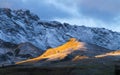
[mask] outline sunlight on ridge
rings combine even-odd
[[[33,63],[39,61],[43,59],[48,59],[48,61],[55,60],[59,60],[63,59],[69,54],[76,50],[79,50],[85,48],[84,45],[84,43],[80,42],[75,38],[71,38],[69,41],[62,45],[55,48],[51,48],[47,50],[45,50],[47,51],[40,56],[32,59],[30,59],[23,61],[17,62],[16,64],[28,63],[32,63],[33,61]]]
[[[113,51],[108,53],[95,56],[97,58],[99,58],[109,56],[120,56],[120,50],[116,50],[118,51]]]

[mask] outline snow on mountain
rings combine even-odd
[[[13,10],[6,8],[0,8],[0,39],[6,42],[10,42],[16,44],[25,43],[23,42],[28,42],[34,45],[42,50],[45,50],[52,47],[56,47],[64,43],[68,40],[73,37],[78,39],[84,42],[85,42],[98,45],[102,47],[109,48],[107,49],[115,50],[120,49],[120,44],[119,46],[120,40],[120,33],[114,32],[110,30],[108,30],[104,28],[94,28],[82,26],[70,25],[66,23],[62,24],[61,23],[56,21],[52,21],[48,22],[40,20],[40,18],[36,15],[32,13],[28,10]]]

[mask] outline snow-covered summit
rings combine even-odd
[[[120,40],[120,33],[114,32],[110,30],[108,30],[104,28],[93,28],[82,26],[68,25],[70,24],[66,23],[63,24],[59,22],[55,21],[45,22],[46,21],[41,21],[38,16],[32,13],[28,10],[13,10],[6,8],[0,8],[0,39],[4,41],[13,43],[18,44],[26,42],[32,43],[34,45],[43,50],[45,50],[51,47],[56,47],[64,43],[68,40],[73,37],[85,42],[98,45],[112,50],[120,49],[120,44],[119,46]]]

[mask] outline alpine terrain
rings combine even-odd
[[[23,9],[17,10],[12,10],[8,8],[0,8],[0,67],[1,65],[0,71],[0,75],[4,75],[5,72],[8,75],[60,75],[114,75],[114,65],[118,60],[119,62],[120,48],[120,33],[118,32],[114,32],[110,30],[103,28],[98,28],[90,27],[75,25],[71,25],[67,23],[62,23],[55,21],[44,21],[39,18],[39,17],[28,10],[21,10]],[[5,67],[7,68],[2,68]]]

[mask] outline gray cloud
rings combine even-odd
[[[14,9],[28,9],[40,16],[41,19],[50,20],[57,20],[63,22],[68,22],[72,24],[83,25],[91,26],[96,27],[106,27],[106,28],[118,31],[119,30],[115,28],[116,25],[118,29],[120,27],[119,23],[120,25],[119,19],[120,21],[120,1],[118,0],[86,0],[0,0],[0,7],[8,7]]]
[[[120,14],[120,7],[119,9],[120,5],[120,0],[113,0],[115,1],[111,0],[81,0],[81,2],[77,5],[81,8],[79,8],[80,11],[83,15],[92,17],[103,20],[104,21],[110,21],[114,19],[114,17],[119,16]]]
[[[120,12],[120,7],[119,9],[120,5],[120,0],[80,0],[82,1],[78,4],[81,6],[85,7],[89,9],[93,9],[105,12],[109,12],[113,14]]]
[[[52,5],[47,5],[45,2],[45,0],[35,0],[37,1],[33,0],[0,0],[0,7],[3,7],[1,8],[5,7],[15,9],[28,9],[32,11],[32,12],[37,14],[38,15],[43,19],[49,19],[47,20],[57,17],[64,18],[62,17],[67,17],[71,16],[67,13],[59,9],[58,9]]]

